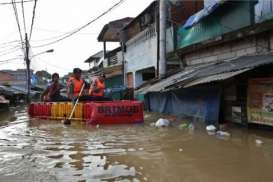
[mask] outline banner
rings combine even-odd
[[[273,126],[273,77],[268,77],[270,78],[262,78],[250,79],[248,85],[248,101],[247,105],[248,111],[248,122],[251,123],[255,123],[260,124],[269,125]]]

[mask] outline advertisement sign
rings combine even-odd
[[[248,122],[253,123],[268,125],[269,125],[273,126],[273,77],[268,77],[270,78],[262,78],[250,79],[248,85],[248,101],[247,105],[248,111]]]

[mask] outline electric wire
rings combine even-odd
[[[39,0],[35,0],[34,3],[33,11],[32,14],[32,18],[30,31],[29,38],[29,42],[31,40],[33,29],[35,17],[37,2]]]
[[[31,47],[35,48],[43,47],[54,44],[66,39],[79,32],[83,29],[87,27],[91,24],[93,23],[110,12],[114,9],[120,5],[124,2],[126,1],[124,0],[120,0],[120,1],[116,3],[107,10],[95,18],[84,25],[78,28],[71,32],[69,32],[63,35],[64,36],[56,40],[49,42],[45,44],[34,46]]]
[[[24,50],[24,46],[23,45],[24,43],[21,30],[20,24],[18,16],[17,8],[16,7],[16,3],[15,5],[14,0],[11,0],[13,7],[15,17],[17,24],[19,34],[22,45],[22,50]]]
[[[26,34],[26,24],[25,17],[24,4],[24,0],[22,0],[21,2],[22,14],[23,18],[24,30]]]
[[[10,54],[16,52],[21,49],[21,46],[18,46],[14,48],[7,52],[2,53],[4,52],[0,52],[1,53],[3,54],[0,54],[0,57]]]
[[[4,2],[6,3],[0,3],[0,5],[11,5],[13,3],[9,2]],[[35,0],[25,0],[22,2],[26,3],[34,1]],[[22,3],[18,1],[15,1],[17,2],[13,2],[16,3]]]

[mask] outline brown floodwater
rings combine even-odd
[[[58,121],[49,121],[29,118],[24,107],[11,108],[9,112],[0,113],[0,181],[14,181],[19,182],[44,181],[48,182],[61,181],[67,182],[88,181],[92,182],[103,181],[135,181],[170,182],[273,182],[273,132],[271,131],[232,127],[228,130],[232,137],[218,137],[214,135],[208,135],[201,124],[194,123],[192,127],[181,127],[180,122],[176,120],[170,128],[156,128],[149,124],[161,116],[157,114],[146,114],[146,120],[144,124],[134,125],[104,126],[88,126],[83,123],[73,122],[71,126],[64,126]],[[257,144],[256,140],[262,141],[264,144]]]

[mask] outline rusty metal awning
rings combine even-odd
[[[160,80],[155,83],[151,84],[147,84],[143,87],[137,90],[136,93],[143,94],[150,92],[162,92],[179,88],[186,88],[198,85],[212,82],[225,80],[233,77],[256,68],[262,66],[266,65],[273,64],[273,54],[264,54],[266,55],[261,55],[243,56],[232,60],[228,60],[209,64],[205,64],[202,66],[198,66],[192,67],[182,71],[162,80]]]
[[[183,87],[186,88],[191,87],[197,85],[208,83],[212,82],[225,80],[233,77],[240,74],[245,72],[251,70],[250,68],[247,68],[242,70],[231,72],[223,73],[210,76],[198,79],[195,80],[189,83],[184,85]]]

